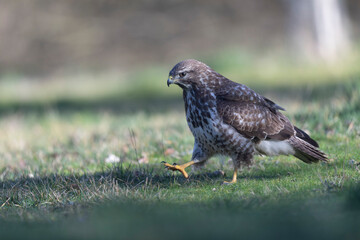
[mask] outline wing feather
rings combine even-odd
[[[224,122],[230,125],[243,135],[250,138],[281,140],[288,139],[296,133],[293,126],[290,122],[279,110],[284,110],[284,109],[268,99],[263,97],[244,85],[231,82],[227,88],[223,88],[216,94],[217,98],[217,109]]]

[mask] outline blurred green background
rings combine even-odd
[[[121,105],[121,98],[157,98],[178,95],[177,89],[165,89],[165,81],[169,70],[178,62],[187,58],[195,58],[205,62],[231,79],[255,87],[267,88],[282,85],[304,85],[341,81],[352,77],[359,72],[359,45],[360,3],[355,0],[340,0],[328,2],[321,0],[311,1],[279,0],[205,1],[124,1],[105,0],[53,1],[35,0],[19,1],[3,0],[0,4],[0,108],[37,104],[45,104],[70,103],[76,101],[113,101]]]
[[[138,0],[132,1],[96,0],[0,0],[0,235],[7,239],[50,238],[112,239],[116,237],[125,239],[196,238],[218,239],[222,237],[293,239],[359,239],[360,220],[360,151],[360,2],[356,0],[230,0],[220,1]],[[228,158],[212,158],[205,169],[191,172],[189,181],[162,168],[160,161],[183,163],[190,159],[194,140],[185,121],[181,89],[166,86],[167,74],[177,62],[189,58],[201,60],[231,80],[245,84],[287,109],[285,113],[295,125],[311,133],[332,161],[328,164],[307,165],[291,157],[256,157],[254,166],[239,173],[239,182],[228,187],[220,184],[231,175],[232,167]]]

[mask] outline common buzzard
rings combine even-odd
[[[235,183],[237,179],[237,171],[241,164],[251,164],[254,154],[273,156],[278,155],[293,155],[306,163],[311,163],[320,161],[328,161],[327,156],[319,150],[317,142],[302,130],[292,125],[288,118],[280,112],[283,108],[244,85],[232,81],[218,73],[202,62],[190,59],[176,64],[170,72],[167,85],[175,84],[182,88],[186,114],[187,123],[195,139],[194,147],[191,161],[182,165],[163,163],[168,169],[181,172],[185,178],[189,178],[184,168],[194,164],[200,165],[216,154],[231,156],[234,164],[234,171],[232,181],[227,183]]]

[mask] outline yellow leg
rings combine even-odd
[[[237,167],[234,167],[234,171],[232,181],[229,182],[225,181],[224,180],[224,184],[232,184],[237,182],[237,169],[238,171]]]
[[[162,164],[164,164],[165,167],[170,170],[175,171],[180,171],[186,179],[187,178],[189,177],[188,174],[185,170],[185,168],[186,168],[196,163],[193,161],[191,161],[187,163],[180,165],[174,164],[172,165],[163,161]]]

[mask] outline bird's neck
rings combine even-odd
[[[189,106],[195,107],[199,109],[202,109],[207,110],[205,109],[216,107],[216,99],[215,94],[210,91],[210,89],[202,88],[203,89],[198,89],[194,88],[194,89],[187,90],[183,90],[183,97],[185,105],[185,109],[187,110]]]

